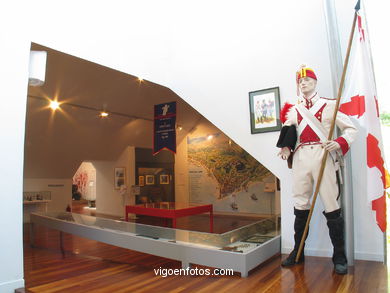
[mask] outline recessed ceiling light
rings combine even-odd
[[[103,111],[101,112],[100,113],[100,117],[105,118],[106,116],[107,118],[109,114],[107,112]]]
[[[51,101],[49,107],[53,110],[57,110],[59,108],[60,104],[56,101]]]

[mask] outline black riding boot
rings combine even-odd
[[[289,254],[289,256],[283,261],[281,265],[284,266],[291,266],[300,263],[304,262],[304,245],[303,247],[301,255],[297,263],[296,261],[295,263],[295,259],[297,255],[299,247],[304,231],[307,220],[309,214],[309,210],[299,210],[294,208],[295,219],[294,226],[294,232],[295,230],[294,239],[295,243],[293,251]],[[307,236],[307,234],[305,239],[306,241]]]
[[[332,260],[334,264],[334,269],[337,274],[347,274],[348,270],[347,259],[345,253],[344,228],[344,221],[341,215],[341,209],[340,209],[327,213],[323,213],[327,219],[327,225],[329,229],[329,233],[331,241],[333,245],[334,249]]]

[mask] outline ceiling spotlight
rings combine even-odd
[[[180,132],[183,128],[182,126],[178,125],[177,128]]]
[[[54,109],[54,111],[58,109],[60,105],[57,101],[51,101],[49,106],[53,111]]]
[[[211,140],[213,137],[213,135],[208,135],[207,138],[209,140]]]
[[[109,114],[107,112],[103,111],[101,112],[100,113],[100,117],[105,118],[106,116],[107,118]]]

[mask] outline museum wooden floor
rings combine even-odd
[[[36,245],[34,249],[29,246],[29,236],[26,228],[24,235],[24,259],[26,292],[70,292],[74,293],[81,292],[214,292],[319,292],[360,292],[364,293],[379,292],[388,292],[387,285],[387,269],[382,263],[366,261],[356,261],[355,266],[351,268],[348,274],[344,276],[337,275],[332,272],[333,267],[330,258],[306,257],[305,265],[299,265],[290,269],[280,268],[280,262],[283,256],[278,255],[251,271],[248,278],[241,278],[239,274],[221,277],[213,276],[169,276],[165,278],[154,274],[154,269],[177,269],[182,268],[180,262],[120,248],[64,233],[64,241],[65,255],[61,253],[59,246],[59,232],[38,226],[36,230]]]

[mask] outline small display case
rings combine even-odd
[[[51,192],[49,191],[26,191],[28,192],[23,192],[23,202],[24,204],[40,202],[47,202],[51,201]]]
[[[51,192],[49,191],[25,191],[27,192],[23,192],[23,222],[26,223],[30,222],[30,214],[33,212],[38,212],[42,211],[47,212],[48,209],[48,205],[51,201]]]

